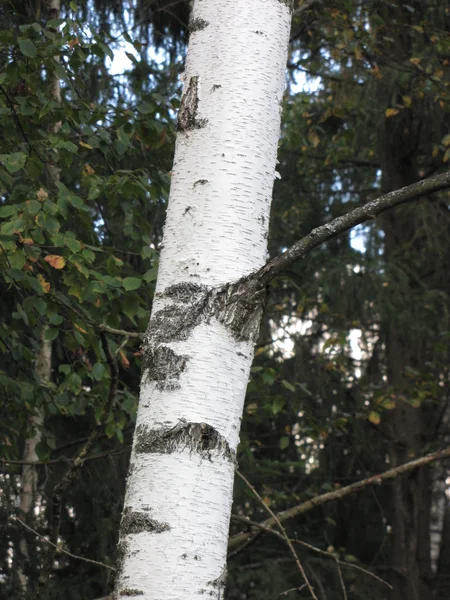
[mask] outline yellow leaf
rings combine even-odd
[[[372,411],[369,413],[368,420],[375,425],[378,425],[380,422],[381,418],[379,413],[375,411]]]
[[[42,202],[48,198],[48,193],[41,187],[36,193],[38,200]]]
[[[416,65],[416,66],[420,64],[421,60],[421,58],[416,58],[412,57],[414,58],[410,58],[410,62],[415,65]]]
[[[80,140],[79,145],[88,149],[92,150],[93,148],[92,146],[82,141],[81,142]]]
[[[24,245],[29,246],[34,244],[34,241],[30,238],[23,238],[20,232],[18,234],[20,243]],[[27,203],[28,205],[28,200]]]
[[[443,137],[442,142],[444,146],[450,146],[450,134],[448,134]]]
[[[402,99],[404,106],[408,108],[411,107],[412,103],[412,98],[408,96],[402,96]]]
[[[396,405],[395,401],[387,399],[385,400],[384,400],[382,404],[383,406],[386,410],[390,410],[394,409]]]
[[[400,112],[399,109],[392,108],[388,108],[387,110],[386,108],[385,114],[386,118],[389,118],[396,115]]]
[[[76,330],[85,335],[89,334],[88,333],[88,332],[74,322],[73,321],[73,325]]]
[[[309,140],[315,149],[319,144],[320,142],[320,139],[316,132],[311,132],[308,137]]]
[[[256,411],[258,407],[257,403],[250,403],[247,407],[247,412],[248,414],[252,414]]]
[[[44,293],[48,293],[50,290],[50,285],[41,274],[40,275],[39,273],[37,277],[42,288]]]
[[[267,496],[266,495],[263,499],[263,501],[266,506],[270,506],[271,502],[270,498]]]
[[[89,164],[85,164],[82,171],[83,176],[89,176],[95,173],[95,171]]]
[[[119,353],[122,364],[125,369],[128,369],[130,365],[130,363],[123,350],[119,350],[121,351]]]
[[[62,256],[56,255],[47,255],[44,260],[51,266],[56,269],[62,269],[65,265],[65,260]]]

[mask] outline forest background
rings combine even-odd
[[[65,2],[56,18],[42,1],[0,2],[0,598],[35,598],[42,572],[49,571],[43,597],[87,600],[107,596],[112,588],[118,530],[137,403],[140,367],[140,340],[150,314],[169,187],[184,58],[189,32],[189,1]],[[227,598],[269,600],[281,594],[310,597],[285,541],[253,524],[266,520],[265,505],[278,514],[293,509],[283,522],[320,600],[421,600],[450,598],[450,516],[447,492],[448,469],[444,460],[361,489],[356,495],[302,510],[305,502],[444,447],[449,444],[449,191],[442,191],[386,212],[366,225],[328,241],[271,284],[247,398],[238,455],[239,470],[260,494],[261,503],[241,478],[236,479],[231,531]],[[409,4],[386,1],[315,0],[296,4],[292,29],[278,169],[272,210],[269,255],[277,255],[313,229],[387,192],[448,170],[450,159],[450,10],[445,2],[412,0]],[[124,73],[112,74],[111,60],[125,52],[129,65]],[[51,357],[49,373],[42,369],[43,347]],[[52,538],[58,547],[55,556],[49,549]]]

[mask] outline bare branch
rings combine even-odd
[[[385,481],[396,477],[406,472],[408,472],[432,463],[439,460],[450,458],[450,447],[403,464],[376,475],[363,479],[352,484],[318,496],[277,514],[275,520],[273,517],[262,522],[261,525],[265,528],[270,528],[277,524],[304,513],[308,512],[316,507],[332,501],[339,500],[347,496],[358,492],[370,485],[380,485]],[[232,537],[229,541],[229,549],[233,548],[245,542],[256,534],[253,532],[243,532]]]
[[[345,215],[336,218],[329,223],[316,228],[282,254],[272,259],[253,276],[261,287],[265,286],[275,277],[295,262],[303,258],[313,249],[321,245],[325,242],[350,229],[357,225],[372,219],[387,210],[406,202],[411,201],[436,192],[450,188],[450,171],[420,181],[383,195],[351,211]]]
[[[314,600],[318,600],[310,583],[293,545],[287,534],[285,529],[277,517],[273,512],[268,505],[266,505],[261,497],[252,484],[237,470],[236,471],[237,475],[242,479],[259,501],[277,525],[280,530],[282,538],[283,538],[288,546],[302,576],[305,582],[305,584]]]
[[[44,536],[40,534],[28,525],[23,521],[16,515],[17,521],[24,527],[38,537],[47,544],[55,548],[56,552],[59,552],[76,559],[103,567],[116,572],[116,569],[105,563],[91,559],[86,558],[69,552],[60,547],[49,540]]]
[[[142,338],[144,334],[143,333],[131,332],[119,329],[113,328],[103,324],[94,324],[93,326],[99,330],[108,333],[115,335],[119,335],[124,336],[127,338]]]

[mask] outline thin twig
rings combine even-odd
[[[261,497],[254,487],[239,470],[236,470],[237,475],[242,479],[268,513],[271,515],[278,527],[291,552],[308,589],[313,599],[318,600],[310,583],[293,545],[287,534],[285,529],[273,511],[266,505]]]
[[[432,463],[436,461],[450,458],[450,446],[439,451],[390,469],[380,474],[374,475],[349,485],[327,493],[318,496],[277,514],[276,519],[272,518],[266,520],[260,523],[266,527],[272,527],[277,524],[277,520],[281,522],[297,516],[324,504],[335,500],[339,500],[351,494],[359,492],[370,485],[380,485],[385,481],[396,477],[404,473]],[[254,534],[242,532],[229,539],[229,549],[241,544]]]
[[[23,521],[16,515],[15,518],[21,525],[27,529],[46,543],[52,546],[59,552],[76,559],[103,567],[116,572],[115,568],[102,562],[76,555],[58,546],[49,540],[44,536],[40,534],[28,525]]]
[[[333,560],[340,566],[351,568],[358,570],[367,575],[373,578],[379,582],[392,589],[391,585],[381,578],[368,570],[358,565],[338,559],[336,555],[327,551],[318,548],[310,544],[298,539],[291,539],[292,542],[301,545],[314,552],[324,555],[324,556]],[[263,532],[269,533],[285,541],[285,538],[277,531],[260,523],[240,515],[232,514],[231,516],[232,520],[241,522],[249,526],[254,527]]]
[[[294,542],[307,548],[315,552],[323,555],[333,560],[340,566],[348,567],[353,568],[360,571],[365,574],[373,578],[391,589],[393,589],[391,585],[381,578],[376,575],[370,571],[358,565],[344,561],[339,560],[335,554],[325,551],[305,542],[301,540],[295,539]]]
[[[307,587],[307,585],[306,583],[299,587],[291,588],[280,593],[279,596],[286,596],[291,592],[296,591],[300,591],[306,587]]]
[[[262,288],[283,271],[297,261],[305,257],[312,249],[362,223],[372,219],[387,210],[409,201],[415,200],[427,195],[450,188],[450,171],[448,171],[420,181],[385,194],[325,224],[314,229],[307,235],[292,246],[282,254],[272,259],[256,273],[250,277]]]
[[[42,466],[46,466],[54,464],[70,462],[70,457],[59,457],[61,458],[44,461],[30,461],[20,460],[0,459],[0,464],[9,465],[23,465]],[[125,446],[124,448],[118,451],[112,452],[107,451],[92,455],[86,456],[84,459],[85,462],[107,457],[116,456],[128,452],[131,448],[131,446]]]
[[[124,336],[128,338],[141,338],[145,335],[142,333],[132,332],[114,328],[108,326],[103,324],[96,324],[92,323],[93,327],[101,331],[115,335],[119,335]]]

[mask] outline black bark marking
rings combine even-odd
[[[294,6],[294,0],[279,0],[280,3],[286,5],[289,10],[292,11]]]
[[[224,569],[221,575],[217,578],[207,583],[207,585],[212,587],[212,590],[202,589],[200,591],[201,594],[206,594],[212,598],[215,598],[215,600],[223,600],[225,596],[225,591],[227,580],[227,571],[228,570]]]
[[[216,429],[205,423],[188,423],[182,421],[173,427],[164,427],[152,430],[143,424],[137,427],[135,436],[136,440],[134,449],[136,453],[146,453],[169,454],[182,451],[187,448],[192,452],[210,460],[213,452],[217,452],[233,463],[235,459],[235,453],[231,450],[227,441]]]
[[[125,588],[121,590],[120,590],[118,594],[119,596],[128,597],[140,596],[144,595],[144,592],[140,590],[136,589],[129,588]]]
[[[186,340],[195,326],[199,324],[204,308],[208,293],[207,286],[197,284],[190,282],[180,284],[169,287],[157,297],[172,299],[174,303],[155,313],[151,320],[147,331],[144,337],[142,349],[145,355],[146,348],[162,343],[168,343],[174,341]]]
[[[199,179],[201,180],[197,180],[194,184],[194,188],[195,187],[198,185],[202,185],[202,186],[208,183],[209,183],[209,181],[205,179]]]
[[[221,86],[223,85],[218,84],[214,84],[211,89],[212,93],[213,92],[223,87]]]
[[[122,536],[130,534],[143,533],[141,532],[160,533],[171,530],[169,523],[160,522],[152,518],[147,514],[141,512],[133,511],[130,509],[125,509],[122,517],[120,529]]]
[[[180,132],[184,132],[195,129],[199,129],[205,126],[208,120],[204,119],[198,119],[197,113],[199,100],[198,95],[198,86],[199,76],[194,76],[190,78],[188,86],[182,97],[178,115],[177,130]]]
[[[158,390],[171,389],[178,389],[179,385],[178,381],[182,372],[183,372],[190,357],[186,355],[178,355],[169,346],[160,345],[154,350],[150,348],[144,349],[143,353],[142,366],[147,380],[156,382],[156,386]]]
[[[189,32],[191,33],[205,29],[209,24],[209,22],[201,18],[194,18],[190,21],[189,26]]]
[[[161,354],[161,365],[153,366],[155,355],[161,344],[187,340],[193,329],[201,323],[208,323],[213,316],[228,328],[237,341],[253,341],[258,334],[260,322],[265,302],[266,290],[254,279],[247,278],[218,288],[208,288],[203,285],[187,282],[168,287],[159,297],[175,301],[154,314],[149,324],[142,346],[144,369],[151,369],[150,378],[159,381],[163,381],[162,363],[166,362],[166,368],[173,368],[172,378],[178,379],[180,374],[185,369],[189,356],[181,356],[175,361],[176,354],[172,351],[174,360],[170,362],[168,354]]]
[[[226,326],[237,341],[254,341],[258,335],[260,323],[265,303],[266,293],[266,289],[259,286],[257,281],[249,279],[244,279],[235,283],[229,284],[218,290],[214,299],[211,316],[215,316],[220,322]]]
[[[129,545],[125,540],[119,538],[119,542],[117,546],[116,564],[115,585],[116,589],[118,589],[125,579],[129,579],[128,577],[124,577],[123,570],[124,562],[129,555],[130,554]]]

